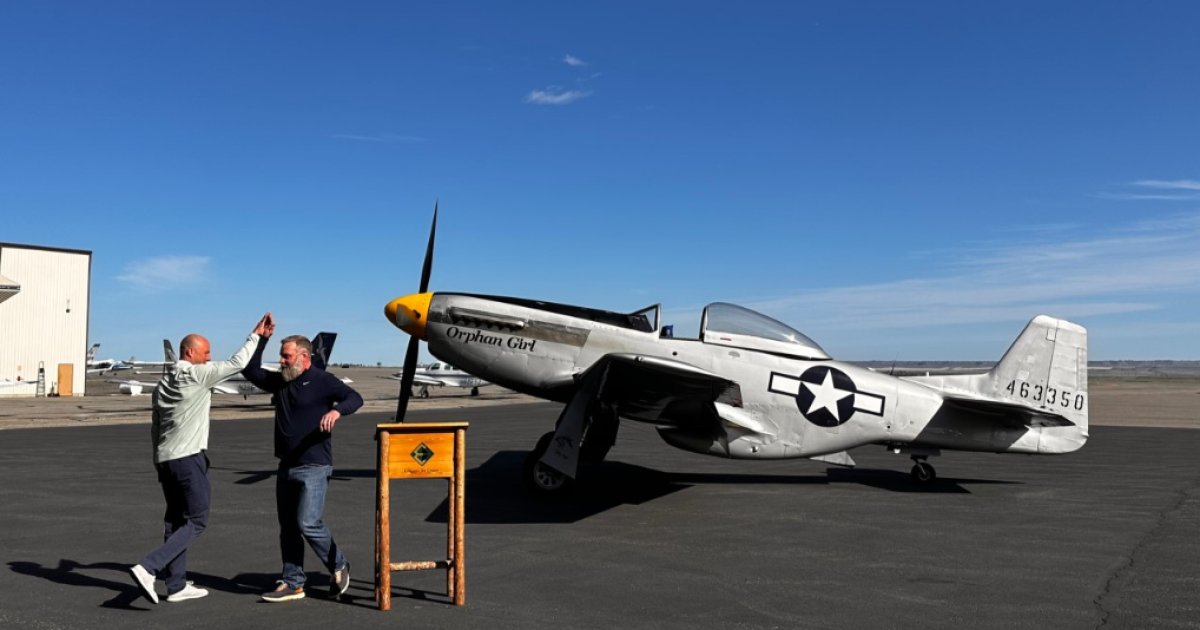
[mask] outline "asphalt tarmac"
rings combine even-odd
[[[189,550],[190,578],[213,593],[205,599],[153,605],[140,597],[126,570],[161,540],[162,497],[152,468],[148,424],[25,429],[0,432],[0,546],[7,571],[0,571],[0,628],[615,628],[1200,628],[1200,543],[1195,534],[1200,514],[1200,430],[1094,426],[1087,447],[1072,455],[1049,457],[952,453],[934,459],[940,483],[926,492],[909,484],[909,460],[874,446],[850,452],[860,465],[851,471],[812,461],[734,462],[677,451],[661,442],[650,427],[626,423],[608,460],[582,480],[571,500],[551,504],[529,497],[518,478],[525,453],[553,424],[558,404],[416,411],[409,421],[467,421],[466,607],[449,604],[443,572],[396,573],[392,611],[378,612],[373,599],[374,425],[391,415],[382,411],[347,417],[335,429],[335,469],[324,517],[352,564],[352,586],[344,602],[323,597],[328,578],[309,553],[309,599],[290,603],[262,604],[257,595],[272,586],[279,570],[269,416],[213,424],[210,448],[213,507],[209,529]],[[445,481],[393,481],[393,561],[444,558]]]

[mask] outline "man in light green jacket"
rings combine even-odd
[[[186,547],[206,529],[211,495],[208,474],[209,463],[207,455],[210,419],[211,388],[238,374],[249,362],[261,336],[271,336],[274,326],[270,312],[262,318],[241,348],[227,361],[210,361],[210,344],[203,336],[189,333],[180,343],[180,360],[171,372],[158,383],[153,395],[152,437],[154,449],[154,462],[167,504],[164,520],[164,543],[130,568],[135,583],[147,599],[156,604],[159,600],[155,587],[156,576],[166,581],[168,602],[179,602],[206,596],[208,591],[188,583],[186,576]]]

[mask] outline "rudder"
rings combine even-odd
[[[333,347],[337,337],[337,333],[326,332],[322,332],[317,334],[312,341],[313,352],[311,357],[313,365],[323,370],[327,368],[328,361],[331,356]]]
[[[1048,413],[1062,416],[1086,432],[1088,423],[1087,378],[1087,330],[1078,324],[1042,315],[1032,319],[999,362],[986,376],[990,390],[988,394],[997,398],[1040,408]]]

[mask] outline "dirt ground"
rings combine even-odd
[[[1200,378],[1094,377],[1090,381],[1089,424],[1100,426],[1131,426],[1200,429]],[[88,396],[64,398],[0,398],[0,430],[21,428],[150,423],[150,399],[148,395],[130,396],[117,393],[117,386],[104,379],[88,379]],[[410,410],[477,407],[538,402],[535,398],[493,386],[481,388],[479,396],[470,396],[470,390],[455,388],[434,388],[429,399],[412,398]],[[395,408],[399,382],[386,378],[390,370],[378,368],[350,368],[330,370],[341,377],[349,378],[366,402],[363,411],[387,411]],[[211,417],[215,420],[258,418],[271,415],[268,396],[260,395],[247,398],[236,396],[214,396]]]
[[[1175,428],[1200,428],[1200,378],[1092,378],[1089,383],[1089,424],[1101,426],[1137,426]]]

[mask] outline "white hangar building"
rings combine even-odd
[[[35,396],[40,366],[45,368],[45,394],[80,395],[85,394],[86,357],[90,308],[90,291],[91,251],[16,244],[0,242],[0,396]]]

